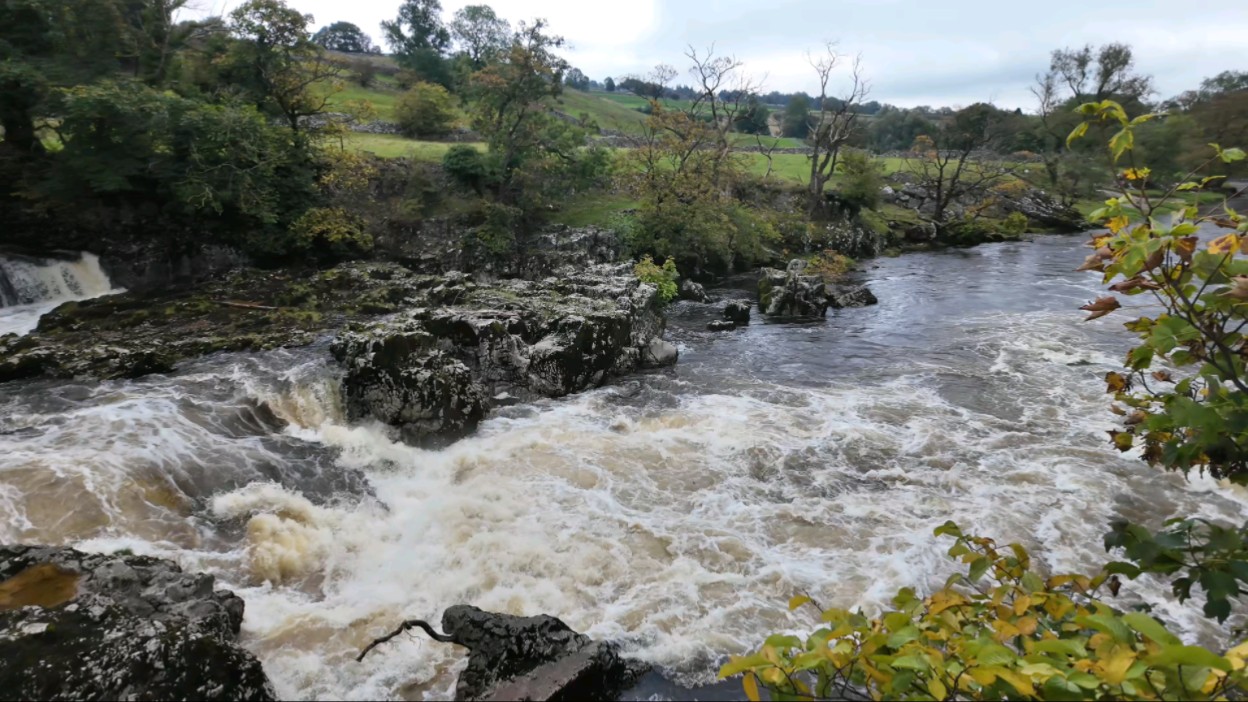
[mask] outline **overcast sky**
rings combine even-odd
[[[960,106],[987,100],[1004,107],[1033,107],[1028,88],[1035,74],[1047,68],[1049,52],[1055,48],[1119,40],[1133,45],[1139,70],[1153,76],[1161,98],[1172,96],[1223,70],[1248,70],[1248,4],[1243,0],[1049,0],[1024,4],[998,0],[634,0],[609,3],[580,0],[496,0],[486,3],[511,22],[542,17],[572,44],[565,56],[592,79],[646,72],[657,63],[670,63],[683,71],[689,62],[681,56],[686,46],[705,47],[714,41],[717,52],[737,55],[755,77],[765,78],[764,91],[817,90],[805,54],[833,40],[843,53],[860,53],[872,86],[871,98],[898,105]],[[379,21],[394,18],[399,0],[287,0],[290,5],[314,16],[316,28],[340,20],[353,22],[380,43]],[[243,0],[193,0],[203,13],[229,10]],[[480,0],[443,0],[446,20],[464,4],[481,4]]]

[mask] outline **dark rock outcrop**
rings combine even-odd
[[[760,311],[767,317],[788,318],[806,318],[823,317],[826,313],[828,302],[825,283],[821,277],[803,274],[809,263],[802,259],[793,259],[784,271],[764,267],[758,286]]]
[[[558,619],[547,615],[524,617],[486,612],[472,606],[459,605],[448,608],[443,614],[442,625],[445,635],[456,643],[469,649],[469,662],[457,681],[456,700],[615,700],[649,667],[621,657],[616,647],[608,643],[594,641],[574,631]]]
[[[244,601],[227,591],[215,590],[213,576],[183,573],[174,563],[148,557],[86,554],[67,548],[0,546],[0,699],[149,699],[274,700],[275,694],[256,657],[234,642],[243,617]]]
[[[709,298],[706,293],[702,285],[689,279],[684,279],[679,286],[678,295],[679,299],[703,303],[709,302]]]
[[[609,377],[641,368],[668,365],[676,361],[676,348],[661,339],[665,323],[656,287],[639,282],[625,267],[600,266],[562,274],[542,281],[506,280],[479,286],[460,274],[429,292],[429,305],[383,321],[347,328],[331,345],[333,355],[346,369],[344,388],[348,413],[355,418],[369,416],[403,428],[408,437],[419,442],[459,437],[471,432],[488,411],[493,397],[524,399],[555,397],[602,385]]]
[[[865,286],[857,286],[852,288],[836,290],[829,293],[829,301],[832,308],[849,308],[862,307],[877,304],[879,299]]]
[[[737,326],[747,326],[750,321],[751,304],[745,301],[738,300],[727,303],[724,309],[723,316],[724,320],[731,322]]]

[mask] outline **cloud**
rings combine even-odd
[[[753,0],[639,0],[623,3],[589,3],[571,0],[484,0],[512,23],[542,16],[571,43],[566,57],[593,78],[648,72],[657,63],[669,63],[682,69],[689,64],[682,51],[690,44],[701,49],[714,43],[719,52],[738,55],[754,77],[767,76],[767,90],[815,90],[814,76],[803,54],[831,39],[846,53],[861,53],[874,88],[872,98],[900,105],[956,105],[991,99],[1003,107],[1032,107],[1028,88],[1035,74],[1045,70],[1052,49],[1120,41],[1135,46],[1138,70],[1153,75],[1161,98],[1195,87],[1202,78],[1242,66],[1243,37],[1248,36],[1248,16],[1239,0],[1185,0],[1179,14],[1172,3],[1159,0],[1048,0],[1041,5],[1023,6],[991,0],[962,0],[940,3],[927,0],[779,0],[764,4]],[[395,15],[399,0],[287,0],[292,6],[315,15],[317,26],[340,20],[354,22],[378,40],[378,23]],[[236,6],[240,0],[198,0],[202,12]],[[456,9],[482,0],[447,0],[443,6],[448,19]]]

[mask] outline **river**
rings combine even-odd
[[[675,369],[623,378],[593,392],[496,411],[476,435],[435,452],[405,446],[378,425],[348,425],[342,417],[335,374],[324,346],[262,354],[224,354],[187,364],[175,375],[105,383],[43,381],[0,384],[0,541],[67,544],[91,551],[133,550],[213,573],[247,601],[243,642],[260,657],[283,698],[436,698],[448,694],[463,658],[454,648],[414,638],[397,640],[357,664],[351,659],[364,644],[405,618],[439,619],[443,608],[460,602],[518,614],[550,613],[595,638],[617,639],[683,686],[709,683],[719,656],[755,647],[768,632],[809,629],[813,622],[786,612],[788,597],[805,590],[826,606],[879,608],[902,586],[937,586],[954,568],[932,528],[952,517],[971,530],[1029,546],[1045,569],[1091,569],[1108,559],[1099,542],[1110,518],[1121,516],[1155,525],[1175,514],[1242,521],[1248,497],[1205,478],[1167,475],[1108,447],[1105,430],[1113,426],[1102,377],[1119,364],[1130,340],[1117,315],[1085,324],[1077,308],[1100,292],[1096,276],[1072,272],[1086,254],[1080,237],[1038,236],[1034,240],[868,261],[862,276],[881,301],[874,307],[830,311],[826,322],[802,325],[757,323],[728,334],[703,331],[722,305],[676,304],[667,334],[682,350]],[[1143,580],[1123,587],[1156,602],[1190,641],[1213,641],[1224,632],[1191,608],[1168,601],[1165,583]],[[714,295],[745,298],[747,290],[721,289]]]

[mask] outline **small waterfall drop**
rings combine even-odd
[[[0,335],[11,333],[24,334],[34,329],[42,315],[64,302],[92,298],[121,291],[113,288],[109,279],[100,266],[98,256],[85,252],[76,260],[72,260],[10,256],[0,256]]]

